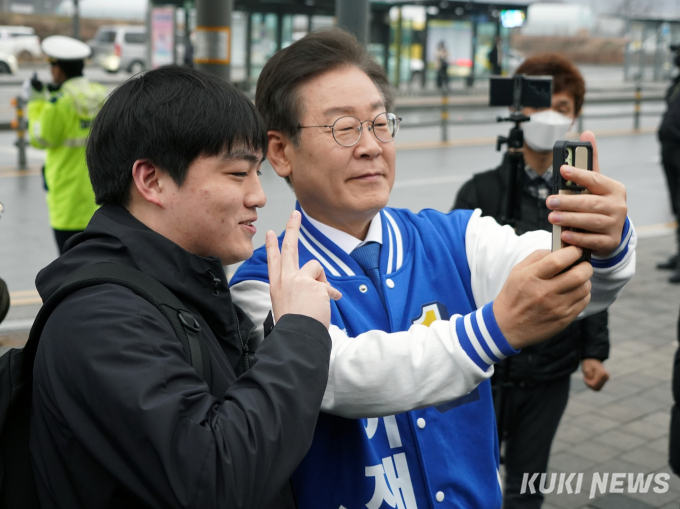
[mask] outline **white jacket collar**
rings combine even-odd
[[[376,242],[382,245],[382,220],[379,212],[373,219],[369,227],[365,240],[360,240],[355,237],[337,229],[322,223],[313,218],[309,215],[300,207],[302,212],[312,225],[320,232],[342,249],[345,253],[350,254],[356,248],[369,242]]]

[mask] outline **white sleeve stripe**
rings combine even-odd
[[[392,270],[393,256],[393,235],[391,227],[388,221],[385,225],[388,231],[389,247],[387,270],[386,274],[391,274]]]
[[[470,313],[464,317],[464,326],[469,340],[475,350],[482,360],[490,366],[494,364],[494,362],[486,353],[483,349],[476,336],[472,327]]]
[[[396,263],[396,269],[394,270],[399,270],[401,268],[403,260],[403,252],[402,239],[400,231],[395,221],[387,211],[383,211],[391,224],[394,230],[396,241],[397,252]]]
[[[614,254],[617,254],[625,248],[628,244],[634,232],[634,228],[629,218],[626,219],[627,223],[628,229],[627,233],[625,237],[622,241],[621,244],[617,250],[618,251]]]
[[[317,240],[306,230],[304,226],[301,225],[301,231],[313,242],[341,268],[341,269],[345,271],[348,276],[355,276],[355,273],[341,260],[334,254],[324,246]]]
[[[606,258],[591,257],[591,264],[595,270],[614,270],[618,271],[622,267],[626,266],[629,262],[631,255],[631,251],[633,251],[637,242],[636,239],[636,234],[632,222],[626,222],[629,226],[626,243],[622,244],[622,249],[615,255],[611,255]]]
[[[305,238],[303,232],[299,236],[299,240],[317,259],[320,262],[330,271],[332,275],[339,277],[340,273],[324,258],[313,248]]]
[[[491,350],[492,352],[497,358],[502,360],[508,357],[502,353],[493,340],[487,328],[483,318],[482,310],[480,308],[476,313],[476,321],[482,335],[487,345]]]
[[[620,244],[615,251],[610,254],[605,258],[601,258],[594,255],[592,257],[599,261],[605,262],[610,259],[614,258],[619,255],[622,251],[628,247],[629,242],[634,230],[632,223],[628,217],[625,224],[628,228],[625,236],[622,240]]]

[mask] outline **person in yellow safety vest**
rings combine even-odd
[[[106,98],[108,92],[104,86],[91,82],[83,76],[84,61],[90,54],[90,48],[79,40],[63,36],[51,36],[44,39],[41,46],[48,58],[54,83],[46,86],[35,75],[24,83],[24,97],[28,102],[28,115],[30,142],[35,147],[46,150],[45,166],[43,170],[50,220],[60,254],[64,253],[64,244],[69,238],[85,229],[97,207],[87,168],[85,157],[86,140],[90,130],[90,123]]]

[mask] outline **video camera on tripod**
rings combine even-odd
[[[501,224],[507,224],[513,227],[520,218],[515,216],[521,177],[524,172],[524,134],[520,124],[531,120],[521,112],[524,107],[530,107],[538,109],[551,108],[552,96],[552,77],[528,77],[524,75],[518,75],[511,77],[490,77],[490,106],[510,107],[512,113],[507,117],[497,117],[497,122],[510,122],[514,123],[507,137],[497,136],[496,151],[500,151],[503,145],[507,144],[508,148],[509,176],[507,188],[506,207],[500,219]],[[507,388],[510,384],[510,358],[505,361],[502,379],[494,385],[494,391],[498,391],[497,406],[497,427],[499,442],[499,449],[503,441],[507,430],[505,401]],[[501,462],[505,461],[502,455]]]
[[[503,77],[493,76],[490,80],[490,106],[511,107],[511,114],[507,117],[497,117],[497,122],[510,122],[514,123],[507,137],[498,136],[496,148],[499,152],[503,145],[507,143],[510,172],[510,177],[508,182],[506,208],[501,219],[502,224],[514,226],[517,219],[515,212],[519,185],[518,181],[524,170],[524,157],[523,153],[524,137],[521,124],[531,119],[522,113],[524,106],[539,109],[551,107],[552,97],[552,76],[533,76],[517,75],[512,77]]]

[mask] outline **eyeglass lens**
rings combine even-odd
[[[361,122],[355,117],[348,116],[337,119],[333,126],[333,134],[337,143],[343,146],[351,146],[357,143],[361,135]],[[377,139],[382,142],[388,142],[393,140],[397,133],[399,128],[399,122],[397,116],[391,113],[382,113],[375,118],[372,128]]]

